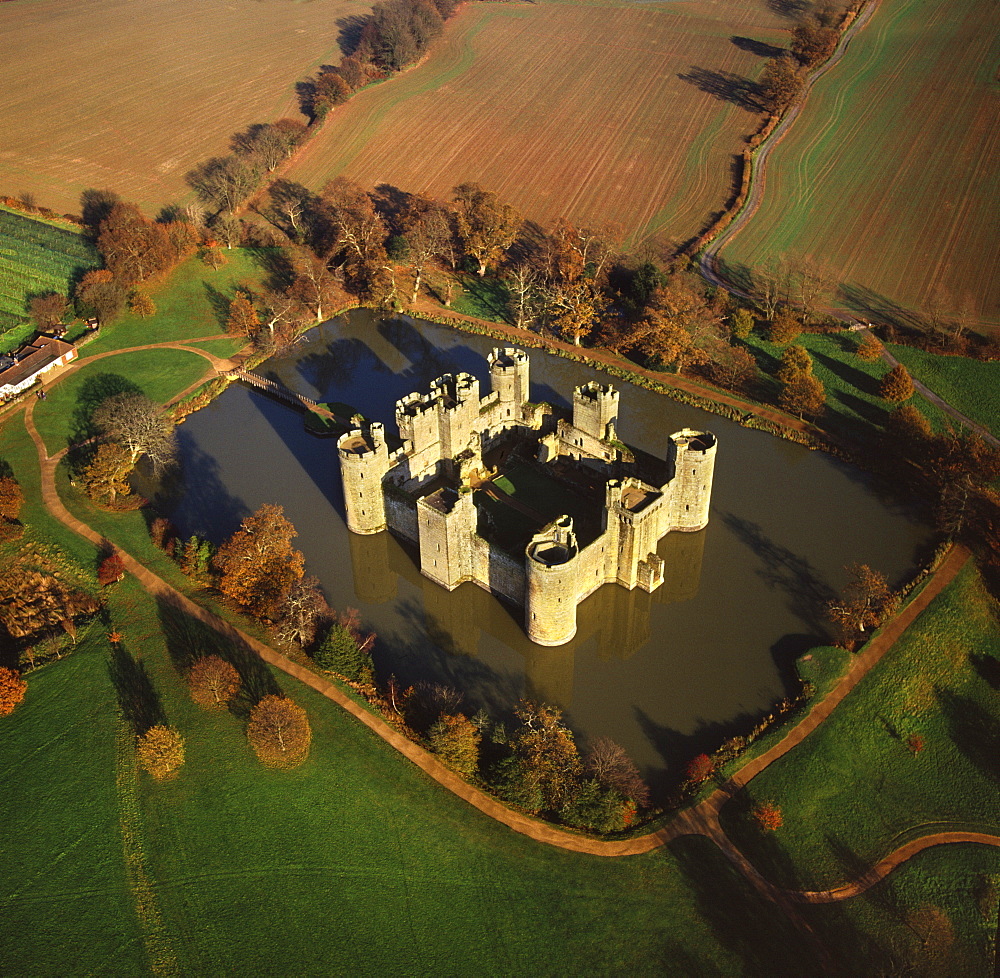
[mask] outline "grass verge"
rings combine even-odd
[[[952,828],[977,828],[1000,832],[995,797],[1000,775],[1000,714],[996,691],[1000,686],[1000,630],[996,606],[971,562],[945,591],[941,593],[833,714],[799,746],[763,771],[722,812],[724,827],[766,876],[782,884],[813,889],[834,885],[885,855],[915,833]],[[765,799],[776,801],[784,812],[784,826],[775,833],[760,833],[749,814],[751,805]],[[910,734],[923,738],[924,748],[913,754],[906,743]]]
[[[983,362],[965,357],[940,355],[904,346],[892,345],[889,350],[910,372],[913,377],[919,380],[963,414],[988,428],[995,434],[1000,433],[1000,362]]]

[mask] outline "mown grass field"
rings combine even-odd
[[[202,337],[220,337],[224,332],[230,302],[241,284],[252,289],[259,285],[263,272],[259,257],[247,249],[225,250],[228,263],[215,271],[193,256],[173,271],[167,280],[148,289],[156,307],[156,314],[148,318],[142,318],[125,310],[109,327],[102,329],[98,336],[81,349],[80,356],[85,358],[119,349],[169,341],[184,341]],[[233,339],[219,338],[203,348],[219,356],[229,356],[241,346],[240,342]]]
[[[31,298],[51,292],[69,295],[74,284],[88,269],[100,266],[101,260],[95,248],[87,239],[67,225],[31,218],[0,205],[0,350],[22,340],[23,330],[14,332],[13,328],[28,319],[28,304]],[[4,334],[10,329],[10,343]]]
[[[721,258],[730,265],[760,268],[773,256],[807,257],[825,265],[839,282],[838,306],[877,320],[907,320],[911,311],[928,312],[936,289],[945,290],[939,301],[944,311],[953,315],[966,302],[976,321],[1000,324],[1000,237],[996,232],[995,206],[1000,190],[997,64],[1000,60],[1000,7],[974,0],[883,0],[869,24],[856,36],[840,64],[816,84],[799,119],[770,157],[763,203],[746,228],[722,249]]]
[[[929,607],[831,716],[799,746],[767,768],[723,812],[723,825],[764,874],[778,883],[812,889],[838,884],[916,835],[955,828],[1000,833],[996,795],[1000,774],[997,758],[1000,747],[1000,628],[997,603],[988,593],[972,563]],[[784,825],[775,833],[761,834],[746,812],[751,803],[766,799],[776,801],[784,812]],[[905,741],[912,734],[924,737],[925,748],[914,756]]]
[[[955,408],[974,421],[987,427],[995,434],[1000,434],[1000,362],[983,362],[966,357],[944,356],[908,347],[893,345],[890,352],[907,367],[913,377],[921,381]]]
[[[679,241],[692,237],[733,192],[732,159],[757,121],[757,115],[701,88],[726,88],[725,74],[755,79],[765,60],[751,49],[756,41],[784,46],[789,21],[760,0],[740,0],[721,6],[696,0],[681,3],[547,2],[531,4],[467,3],[423,64],[399,78],[362,92],[332,114],[287,175],[318,190],[326,180],[343,173],[368,186],[382,184],[442,197],[462,181],[474,181],[501,194],[531,219],[545,224],[561,216],[586,225],[620,223],[633,245],[650,236]]]
[[[80,192],[87,188],[110,188],[152,212],[185,196],[184,174],[198,161],[227,151],[229,135],[246,125],[299,114],[293,84],[321,64],[340,61],[338,19],[367,13],[372,6],[364,0],[311,0],[307,4],[281,0],[169,0],[31,0],[0,4],[0,32],[4,39],[4,143],[0,151],[0,193],[35,192],[39,203],[56,210],[79,213]]]

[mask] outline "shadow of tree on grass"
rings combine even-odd
[[[159,698],[143,662],[136,660],[121,644],[112,646],[108,669],[123,715],[137,736],[143,736],[151,727],[166,723],[166,716]]]

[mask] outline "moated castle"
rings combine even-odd
[[[717,443],[714,434],[685,429],[672,435],[667,459],[657,459],[624,446],[615,436],[619,395],[613,387],[592,382],[574,391],[572,421],[559,417],[549,405],[529,403],[529,359],[524,351],[507,347],[488,356],[493,392],[480,398],[478,380],[466,373],[439,377],[426,395],[410,394],[397,402],[396,418],[401,444],[391,450],[381,423],[365,423],[338,439],[348,529],[370,535],[387,529],[418,547],[421,573],[450,591],[467,580],[524,609],[526,633],[534,643],[552,646],[568,642],[575,635],[577,605],[606,582],[653,592],[664,580],[664,563],[656,552],[660,538],[672,531],[697,531],[707,525]],[[497,487],[513,488],[511,480],[527,483],[536,490],[506,494]],[[551,519],[551,510],[565,505],[566,512]]]

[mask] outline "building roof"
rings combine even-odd
[[[46,336],[39,336],[13,353],[16,362],[5,370],[0,371],[0,388],[19,385],[36,374],[61,357],[75,349],[73,345],[58,339]]]

